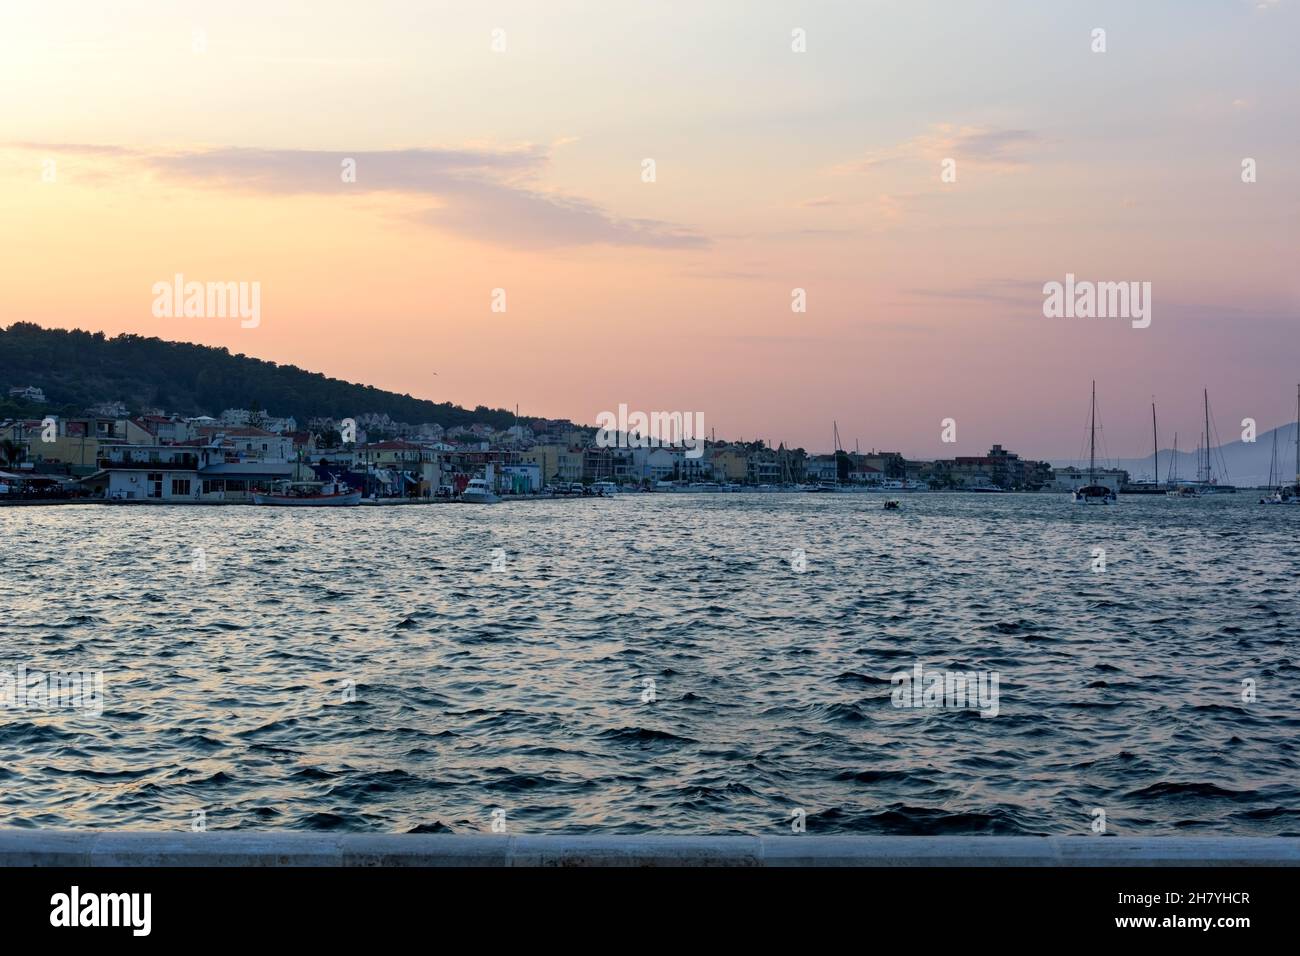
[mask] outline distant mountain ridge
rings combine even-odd
[[[104,401],[123,401],[132,411],[153,406],[188,415],[220,415],[225,408],[258,408],[280,417],[293,416],[303,428],[311,417],[356,417],[367,413],[386,414],[395,421],[416,424],[434,422],[448,429],[480,422],[501,430],[515,423],[515,414],[507,409],[465,408],[449,402],[439,403],[330,377],[291,366],[230,353],[225,349],[126,334],[114,337],[78,330],[46,329],[29,322],[18,322],[0,331],[0,418],[6,407],[19,408],[7,398],[10,387],[35,386],[44,390],[50,410],[72,413]]]
[[[1212,449],[1212,461],[1216,478],[1221,482],[1244,487],[1265,485],[1268,481],[1270,464],[1273,451],[1273,433],[1277,433],[1277,468],[1285,485],[1295,482],[1296,449],[1295,444],[1297,423],[1288,423],[1258,434],[1255,443],[1246,443],[1239,440]],[[1150,479],[1152,471],[1152,457],[1149,453],[1146,457],[1098,460],[1098,467],[1115,467],[1127,470],[1133,480]],[[1198,453],[1194,450],[1179,450],[1175,470],[1176,477],[1186,480],[1197,478]],[[1164,483],[1168,479],[1172,449],[1161,449],[1159,453],[1159,482]],[[1051,463],[1055,466],[1087,466],[1086,458],[1081,462],[1076,459],[1056,459]],[[1226,479],[1221,471],[1225,463],[1227,471]]]

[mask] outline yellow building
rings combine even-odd
[[[537,465],[544,484],[560,481],[576,482],[581,480],[583,469],[583,454],[581,449],[562,444],[544,444],[536,445],[522,453],[522,462]]]
[[[747,478],[748,456],[744,450],[731,447],[711,449],[713,470],[718,479],[733,482],[742,482]]]
[[[24,447],[27,460],[34,462],[55,462],[70,465],[73,474],[90,474],[97,470],[101,444],[153,444],[155,440],[151,434],[130,419],[91,418],[54,419],[52,436],[46,441],[47,427],[43,420],[28,420],[11,424],[0,430],[0,440],[8,439]]]

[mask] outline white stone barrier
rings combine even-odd
[[[757,866],[834,867],[990,866],[1181,867],[1300,866],[1300,837],[1058,837],[811,835],[772,836],[462,835],[440,834],[317,833],[276,831],[148,832],[144,831],[0,829],[0,866],[420,866]]]

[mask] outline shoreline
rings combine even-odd
[[[685,495],[709,497],[795,495],[807,494],[807,491],[742,489],[735,491],[622,492],[612,495],[544,495],[502,496],[500,503],[609,500],[649,497],[676,497]],[[101,498],[9,500],[0,495],[0,507],[91,505],[98,506],[255,506],[252,501],[154,499],[105,499]],[[1071,492],[1045,491],[1002,491],[995,494],[965,489],[938,489],[898,493],[897,498],[902,501],[935,495],[978,495],[982,497],[1020,495],[1067,497]],[[361,499],[358,506],[371,507],[470,504],[453,498]],[[870,500],[885,500],[890,494],[874,491],[856,491],[843,494],[855,497],[863,496]],[[1161,493],[1120,491],[1120,498],[1166,497]],[[1246,496],[1265,489],[1238,489],[1237,493]]]

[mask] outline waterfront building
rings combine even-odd
[[[693,458],[683,455],[680,461],[679,480],[688,483],[715,481],[715,476],[710,447],[705,447],[702,455]]]
[[[729,445],[719,445],[705,452],[712,462],[713,480],[721,482],[745,482],[748,470],[748,452],[743,446]]]
[[[1039,490],[1051,483],[1051,467],[1048,463],[1022,459],[1018,454],[1004,449],[1002,445],[996,443],[985,456],[959,456],[953,459],[934,462],[929,477],[948,487],[980,488],[993,486],[1005,490]]]
[[[838,478],[838,463],[837,456],[833,454],[809,455],[805,460],[804,471],[806,480],[810,482],[836,482]]]
[[[619,484],[627,483],[633,477],[631,449],[610,447],[606,448],[596,447],[587,447],[582,450],[582,480],[586,483],[598,481],[609,481]]]
[[[870,453],[854,454],[850,456],[859,466],[863,465],[876,470],[882,478],[900,479],[907,477],[905,461],[901,453],[872,450]]]
[[[543,485],[540,468],[536,463],[519,462],[521,463],[503,464],[496,470],[501,490],[514,494],[531,494],[540,492]]]
[[[857,456],[850,455],[852,463],[847,478],[849,482],[861,484],[878,484],[882,483],[884,475],[880,469],[868,464],[853,461]]]
[[[46,426],[40,419],[13,421],[0,424],[0,440],[11,441],[22,449],[22,458],[37,463],[61,466],[61,471],[74,476],[85,476],[97,471],[100,445],[104,443],[125,443],[154,444],[157,440],[133,420],[92,417],[56,418],[53,440],[45,442]]]
[[[578,482],[582,480],[583,468],[583,453],[580,447],[560,443],[536,444],[522,454],[522,462],[537,464],[543,482],[547,484],[559,482]]]
[[[684,450],[680,448],[658,447],[656,448],[637,448],[631,450],[632,465],[631,470],[632,477],[641,484],[672,480],[681,473],[681,463],[684,458]]]
[[[100,444],[99,470],[81,482],[93,494],[113,500],[145,500],[183,502],[249,500],[254,491],[267,489],[273,482],[291,478],[294,466],[288,462],[244,461],[226,445],[175,444],[171,445]]]
[[[778,484],[781,480],[781,462],[776,450],[766,447],[749,451],[747,458],[746,481],[752,484]]]

